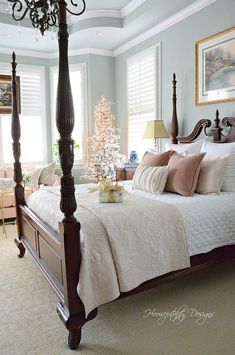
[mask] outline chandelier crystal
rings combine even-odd
[[[39,29],[42,35],[51,27],[58,26],[59,3],[65,0],[7,0],[8,2],[13,4],[12,7],[12,16],[15,21],[22,21],[28,13],[31,20],[32,24],[35,28]],[[82,14],[85,10],[86,7],[85,0],[70,0],[66,9],[70,13],[77,16]],[[72,11],[72,7],[76,8],[77,11]]]

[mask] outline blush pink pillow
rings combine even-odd
[[[196,188],[201,166],[202,160],[206,153],[202,153],[185,155],[178,154],[177,152],[173,152],[172,156],[170,157],[168,165],[169,167],[169,172],[166,186],[165,191],[177,193],[184,196],[192,196]]]
[[[141,165],[150,166],[165,166],[167,165],[171,155],[172,155],[172,150],[169,150],[169,151],[161,153],[159,153],[152,151],[146,151],[142,159],[141,164]]]

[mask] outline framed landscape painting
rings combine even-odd
[[[196,42],[196,105],[202,105],[223,102],[231,101],[235,100],[235,26],[225,31],[221,32],[203,40]]]
[[[0,75],[0,114],[10,114],[12,109],[12,94],[11,90],[12,86],[11,81],[11,76],[9,75]],[[18,108],[20,114],[20,77],[17,77],[17,94]]]

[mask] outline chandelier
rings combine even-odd
[[[22,21],[28,13],[32,23],[35,28],[40,30],[41,34],[44,35],[45,31],[49,30],[49,28],[54,26],[58,26],[59,3],[65,3],[65,0],[7,0],[8,2],[13,4],[12,7],[12,16],[15,21]],[[66,9],[70,14],[75,15],[81,15],[85,11],[86,5],[85,0],[69,0],[70,2],[65,4],[67,5]],[[71,9],[74,8],[74,11]]]

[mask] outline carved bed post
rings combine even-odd
[[[63,273],[64,299],[64,303],[59,303],[57,307],[57,311],[69,332],[68,343],[71,349],[76,349],[80,343],[81,337],[81,328],[86,321],[84,307],[77,293],[77,287],[79,280],[79,275],[81,259],[80,240],[80,223],[73,217],[77,207],[75,196],[75,192],[74,179],[71,173],[74,161],[73,140],[71,135],[74,127],[74,112],[71,88],[69,76],[68,53],[68,39],[69,35],[67,30],[66,9],[67,3],[63,0],[58,0],[59,10],[59,29],[58,33],[59,53],[59,72],[56,107],[56,122],[60,137],[58,141],[59,147],[59,153],[62,172],[61,183],[61,199],[60,206],[61,210],[64,214],[64,218],[60,225],[61,245],[61,249]]]
[[[219,110],[217,108],[216,113],[216,119],[214,120],[215,124],[215,127],[212,128],[213,141],[215,142],[219,142],[221,141],[221,137],[222,129],[219,124],[220,124],[219,114]]]
[[[173,77],[173,82],[172,80],[173,86],[173,95],[172,99],[173,103],[172,123],[172,131],[171,129],[172,142],[173,144],[177,144],[178,142],[177,135],[178,137],[178,122],[177,113],[177,109],[176,104],[177,106],[176,86],[177,82],[176,80],[176,76],[174,72]]]
[[[21,259],[25,253],[25,248],[21,241],[22,230],[21,225],[21,219],[19,215],[21,212],[19,206],[25,204],[24,192],[24,188],[22,184],[22,172],[20,159],[21,153],[21,147],[20,142],[21,132],[19,116],[18,110],[17,95],[16,69],[17,66],[15,53],[13,51],[12,58],[12,116],[12,120],[11,133],[13,141],[12,148],[13,146],[14,166],[14,180],[16,184],[15,186],[15,190],[16,212],[17,222],[18,238],[15,239],[15,242],[20,251],[19,256]]]

